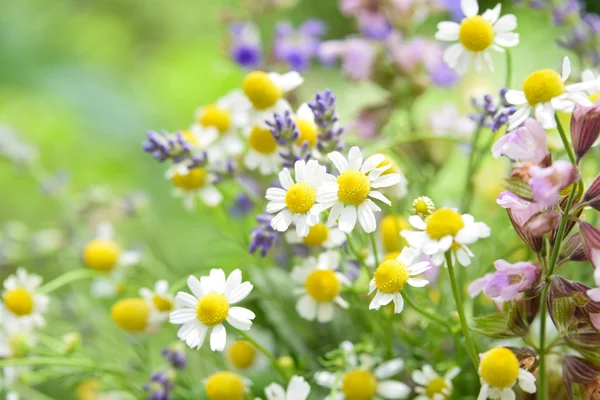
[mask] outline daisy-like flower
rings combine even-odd
[[[419,394],[414,400],[445,400],[451,398],[453,389],[452,381],[460,372],[460,368],[456,367],[450,369],[444,376],[440,376],[430,365],[424,365],[422,370],[415,370],[412,374],[413,381],[418,385],[414,390]]]
[[[279,153],[279,147],[269,128],[254,123],[246,134],[248,142],[248,150],[244,157],[244,164],[250,171],[257,170],[263,175],[270,175],[280,170],[282,162]]]
[[[417,215],[409,216],[409,222],[417,231],[404,230],[400,233],[414,249],[419,250],[430,256],[432,262],[436,265],[441,265],[444,261],[444,255],[447,251],[452,250],[453,261],[457,260],[461,265],[466,266],[470,264],[473,254],[467,246],[474,243],[479,239],[489,237],[490,229],[487,225],[481,222],[475,222],[473,217],[468,214],[461,214],[451,209],[443,208],[437,210],[424,219]]]
[[[250,122],[254,124],[265,125],[265,121],[271,118],[274,113],[280,113],[291,108],[289,103],[283,98],[284,94],[300,86],[304,81],[301,75],[297,72],[293,71],[283,74],[273,73],[269,73],[262,71],[251,71],[245,78],[242,85],[243,92],[252,105],[252,109],[250,113]]]
[[[383,175],[386,170],[390,168],[389,164],[377,168],[386,158],[381,154],[372,155],[364,161],[360,150],[357,146],[351,148],[347,159],[339,152],[332,152],[328,156],[339,172],[339,176],[335,180],[327,179],[319,189],[317,200],[324,205],[325,209],[332,207],[329,217],[329,222],[338,221],[338,226],[341,231],[348,233],[352,231],[358,221],[365,232],[369,233],[376,231],[376,221],[374,212],[382,211],[370,198],[376,199],[390,205],[391,201],[380,192],[374,189],[388,187],[398,184],[402,178],[400,174],[394,173]]]
[[[140,296],[135,298],[126,298],[118,301],[111,307],[111,317],[118,327],[126,331],[137,334],[144,333],[151,333],[156,332],[164,321],[164,316],[145,299]]]
[[[309,228],[309,231],[307,235],[303,237],[299,236],[295,230],[290,230],[286,233],[285,237],[288,243],[293,244],[304,244],[312,248],[322,247],[326,249],[331,249],[336,248],[342,245],[346,242],[346,235],[336,227],[325,223],[319,222]]]
[[[174,301],[172,296],[168,292],[169,283],[165,280],[158,280],[155,285],[154,290],[147,288],[142,288],[139,290],[139,294],[154,310],[159,315],[157,315],[162,321],[166,321],[174,306]]]
[[[328,251],[330,252],[321,253],[317,260],[313,257],[306,259],[302,266],[295,266],[290,276],[295,282],[304,286],[303,288],[296,290],[296,293],[301,295],[296,305],[296,309],[300,316],[305,319],[311,321],[316,319],[322,323],[328,322],[333,319],[334,309],[334,303],[344,309],[348,307],[348,303],[340,295],[342,285],[350,285],[349,280],[340,272],[335,271],[340,263],[340,254],[336,251]]]
[[[169,320],[173,324],[182,325],[177,333],[177,337],[193,348],[199,349],[202,345],[209,330],[212,330],[210,337],[210,346],[212,351],[223,351],[226,343],[226,330],[222,322],[226,321],[236,329],[246,331],[250,329],[255,315],[252,311],[242,307],[231,307],[235,304],[245,299],[254,286],[248,282],[242,282],[242,275],[239,269],[234,270],[226,280],[223,269],[211,269],[209,276],[204,276],[199,280],[193,276],[189,277],[187,283],[192,293],[178,292],[175,299],[177,309],[171,312]]]
[[[294,165],[295,175],[295,183],[288,168],[284,169],[279,173],[279,180],[282,188],[268,188],[265,196],[269,202],[266,207],[267,212],[273,214],[277,213],[271,221],[271,226],[275,231],[285,232],[293,221],[295,225],[298,236],[303,237],[308,236],[309,228],[319,222],[319,216],[323,209],[322,205],[317,203],[317,190],[324,181],[334,178],[326,172],[326,168],[314,160],[297,160]]]
[[[528,393],[536,393],[535,376],[526,370],[521,368],[518,360],[514,353],[508,349],[503,347],[497,347],[481,355],[481,360],[479,368],[479,373],[482,387],[477,400],[494,399],[499,399],[507,400],[516,398],[513,387],[517,381],[522,390]]]
[[[244,373],[245,375],[256,372],[262,371],[269,367],[270,363],[267,357],[253,345],[250,341],[242,339],[231,339],[227,341],[225,349],[223,353],[224,358],[227,369],[236,372]],[[270,333],[259,328],[253,327],[252,331],[254,339],[270,353],[275,350],[273,338]]]
[[[306,400],[311,390],[310,386],[302,376],[293,376],[290,381],[286,389],[277,383],[273,383],[265,388],[265,392],[266,400]]]
[[[404,364],[403,359],[397,358],[384,362],[378,365],[375,359],[367,354],[359,354],[358,358],[353,352],[353,346],[348,342],[344,342],[345,364],[345,370],[340,380],[336,373],[324,371],[314,374],[317,384],[329,388],[336,387],[340,389],[331,400],[374,400],[382,398],[387,399],[404,399],[408,397],[411,390],[407,385],[399,381],[389,379],[402,371]]]
[[[37,344],[37,339],[32,330],[28,327],[22,324],[14,323],[10,323],[12,321],[7,321],[8,323],[4,323],[2,329],[0,329],[0,358],[7,359],[25,357],[30,349]]]
[[[400,236],[400,232],[405,229],[410,229],[410,225],[407,220],[399,216],[389,215],[381,219],[379,229],[381,244],[386,253],[399,252],[407,245],[406,240]]]
[[[183,168],[179,165],[174,165],[166,171],[166,178],[171,180],[175,187],[172,192],[173,196],[183,198],[184,206],[188,211],[194,210],[196,197],[199,197],[204,204],[210,207],[214,207],[221,203],[223,196],[217,188],[213,184],[217,179],[216,175],[204,167]]]
[[[462,75],[466,72],[474,59],[476,69],[480,72],[484,60],[490,70],[493,71],[493,65],[489,51],[491,49],[503,53],[505,52],[504,48],[513,47],[519,43],[519,35],[513,31],[517,26],[517,21],[515,15],[509,14],[500,17],[501,4],[497,4],[495,8],[486,10],[482,15],[478,15],[479,9],[477,0],[461,0],[461,9],[466,17],[459,23],[448,21],[440,22],[437,27],[436,39],[450,42],[459,41],[446,50],[443,57],[445,62],[458,73]]]
[[[208,400],[243,400],[249,391],[251,384],[249,380],[235,373],[228,371],[220,371],[215,373],[214,373],[204,380],[204,387]]]
[[[405,247],[396,259],[387,260],[381,263],[375,271],[374,276],[370,283],[369,294],[377,290],[376,294],[369,306],[369,309],[378,309],[382,306],[386,305],[394,301],[394,313],[400,313],[404,307],[404,301],[401,292],[405,284],[415,287],[425,287],[429,282],[425,279],[412,277],[412,276],[419,275],[431,268],[430,262],[426,261],[415,262],[416,254],[415,250]]]
[[[600,98],[600,74],[595,74],[591,69],[587,69],[582,72],[582,82],[588,84],[589,86],[585,91],[589,94],[588,98],[592,103],[596,103]]]
[[[436,208],[434,203],[429,197],[425,196],[420,196],[415,199],[412,204],[412,214],[422,217],[420,218],[425,218],[430,215],[434,212]]]
[[[560,76],[556,71],[549,69],[536,70],[525,78],[522,91],[510,90],[505,94],[506,101],[510,104],[517,106],[517,111],[509,117],[509,130],[513,130],[522,124],[532,113],[545,129],[556,129],[555,111],[573,112],[575,105],[591,106],[592,102],[588,98],[586,90],[593,87],[593,83],[587,82],[565,85],[571,73],[571,65],[568,57],[564,57],[562,67],[562,72]]]
[[[299,147],[306,146],[308,153],[312,155],[313,158],[320,159],[322,154],[317,150],[317,146],[319,131],[319,127],[315,121],[315,115],[307,103],[303,103],[297,110],[293,119],[298,131],[298,137],[294,144]]]
[[[206,150],[211,161],[222,161],[228,156],[235,156],[241,154],[244,148],[243,143],[239,135],[239,130],[248,124],[251,105],[247,98],[241,90],[234,90],[219,99],[213,104],[200,107],[196,110],[196,120],[190,129],[190,133],[194,135],[194,139],[190,141],[191,146]]]
[[[11,275],[3,282],[4,290],[2,296],[3,304],[0,310],[0,316],[7,322],[6,325],[17,324],[27,328],[41,327],[45,326],[45,320],[43,315],[47,310],[49,302],[49,296],[37,293],[36,294],[43,280],[38,275],[30,274],[23,268],[18,268],[15,275]]]

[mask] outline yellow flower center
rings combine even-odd
[[[19,287],[18,288],[4,292],[4,302],[7,308],[14,314],[20,317],[31,314],[33,310],[34,306],[33,298],[26,289]]]
[[[377,388],[377,381],[375,376],[371,372],[359,369],[355,369],[344,374],[342,381],[342,391],[346,399],[347,400],[370,400],[375,397]]]
[[[377,165],[377,169],[385,166],[390,165],[390,167],[381,174],[384,175],[400,172],[397,163],[390,157],[386,155],[384,155],[384,159],[381,163]]]
[[[173,307],[173,303],[171,299],[164,297],[161,296],[157,294],[154,294],[152,298],[153,303],[155,306],[159,311],[164,312],[171,311]]]
[[[257,353],[257,349],[248,341],[244,340],[238,340],[232,344],[229,350],[229,357],[232,363],[236,368],[243,369],[249,368],[253,363],[255,359]]]
[[[444,378],[440,377],[437,378],[430,381],[426,388],[426,394],[429,398],[433,398],[435,394],[439,394],[447,398],[445,394],[444,395],[444,390],[448,389],[448,387]]]
[[[305,282],[305,286],[307,293],[317,301],[320,302],[330,302],[339,294],[341,287],[340,283],[334,272],[330,270],[314,270],[307,278]]]
[[[392,293],[399,292],[407,282],[409,278],[408,268],[402,263],[396,259],[392,259],[383,262],[379,265],[374,274],[374,277],[376,288],[382,292],[390,294]]]
[[[540,103],[544,103],[548,102],[553,98],[562,94],[565,92],[565,86],[560,76],[556,71],[549,69],[542,69],[532,73],[526,77],[523,83],[523,91],[530,106],[534,106]]]
[[[448,235],[455,236],[464,227],[464,223],[460,214],[450,209],[441,209],[434,212],[434,213],[427,217],[426,222],[426,231],[429,236],[434,239],[440,239]]]
[[[150,314],[150,307],[144,299],[140,298],[127,298],[119,301],[114,304],[111,310],[111,317],[116,324],[122,329],[133,332],[142,332],[146,329],[148,322],[148,318]]]
[[[494,37],[494,32],[493,25],[481,16],[477,15],[475,16],[465,18],[461,23],[459,31],[459,41],[466,49],[472,52],[480,52],[485,50],[492,45]]]
[[[363,173],[357,170],[350,169],[345,171],[339,175],[337,179],[338,187],[338,198],[344,203],[352,205],[359,205],[364,202],[370,192],[370,182],[367,176]]]
[[[256,109],[263,110],[273,106],[283,95],[282,89],[273,82],[266,72],[260,71],[253,71],[248,74],[243,81],[242,88],[247,97]]]
[[[320,246],[328,239],[329,235],[329,229],[323,223],[319,223],[309,228],[309,232],[307,236],[303,238],[303,242],[307,245],[312,247],[316,247]]]
[[[220,371],[209,376],[205,384],[205,390],[209,400],[243,400],[245,393],[245,386],[242,377],[232,372],[226,371]]]
[[[101,382],[97,379],[89,378],[80,382],[76,390],[76,396],[77,400],[98,400],[97,394],[101,388]]]
[[[182,136],[185,141],[194,146],[200,145],[197,138],[192,131],[188,130],[184,130],[180,132]]]
[[[498,347],[486,352],[481,361],[479,371],[481,376],[490,386],[498,388],[504,388],[512,386],[518,377],[519,369],[519,361],[512,351],[502,347]]]
[[[248,139],[250,147],[259,153],[264,154],[270,154],[276,151],[277,147],[277,143],[269,129],[260,128],[259,126],[255,125],[251,131]]]
[[[192,190],[197,189],[204,185],[208,174],[205,168],[194,168],[189,170],[187,174],[183,175],[176,173],[171,179],[174,185],[185,190]]]
[[[313,122],[305,119],[300,118],[296,118],[295,122],[298,129],[299,135],[298,139],[296,141],[296,145],[301,146],[304,142],[308,142],[309,148],[313,148],[317,141],[318,133],[318,129],[317,125]]]
[[[400,231],[411,228],[409,223],[403,217],[395,217],[390,215],[383,218],[380,224],[380,233],[383,246],[386,252],[396,252],[401,250],[407,244],[404,238],[400,236]]]
[[[400,254],[401,253],[397,251],[395,252],[390,252],[385,254],[383,260],[381,261],[386,261],[393,260],[397,259],[397,258]]]
[[[229,113],[225,110],[215,105],[210,105],[205,107],[199,119],[200,124],[205,127],[213,127],[217,129],[221,134],[227,132],[230,126],[231,120]]]
[[[594,93],[588,96],[589,100],[593,103],[596,103],[600,98],[600,92],[596,93]]]
[[[94,239],[86,245],[83,251],[83,260],[86,266],[99,271],[108,272],[114,268],[121,254],[122,250],[120,246],[115,241],[106,239]]]
[[[435,205],[431,199],[425,196],[421,196],[414,200],[413,205],[412,203],[413,210],[412,210],[415,215],[419,215],[425,217],[433,213],[435,209]]]
[[[212,292],[207,294],[198,301],[196,312],[197,310],[197,317],[204,325],[211,326],[222,323],[227,317],[229,310],[229,303],[226,297],[222,294]]]
[[[316,199],[316,190],[308,184],[304,182],[298,182],[290,186],[286,193],[285,202],[288,209],[292,212],[298,214],[306,213],[314,206]]]

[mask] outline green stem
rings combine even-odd
[[[479,126],[475,132],[471,144],[471,150],[468,162],[467,173],[462,207],[461,208],[463,212],[467,213],[471,203],[473,195],[472,193],[473,189],[473,184],[474,164],[478,141],[484,127]]]
[[[572,187],[569,197],[562,216],[552,252],[549,259],[545,285],[541,297],[540,324],[540,341],[539,346],[540,350],[539,357],[539,372],[538,376],[539,382],[539,400],[545,400],[547,397],[546,370],[546,360],[545,355],[547,351],[545,340],[546,340],[546,323],[547,301],[547,296],[553,273],[556,266],[566,228],[569,218],[569,212],[572,206],[578,188]]]
[[[20,366],[61,366],[87,369],[100,372],[107,373],[119,376],[127,376],[130,374],[126,371],[118,370],[110,366],[104,366],[94,361],[90,360],[72,358],[56,357],[28,357],[30,358],[7,359],[0,360],[0,368]]]
[[[379,265],[379,258],[377,250],[375,235],[374,231],[373,233],[369,234],[371,244],[375,262],[375,267],[376,269]]]
[[[506,78],[505,85],[506,89],[510,89],[512,80],[512,58],[511,54],[510,49],[506,48],[505,50],[506,58]]]
[[[445,328],[450,332],[452,332],[452,326],[446,321],[442,318],[432,313],[427,311],[423,308],[419,306],[409,297],[407,293],[403,290],[401,294],[405,302],[409,304],[409,306],[422,315],[434,322],[435,322]]]
[[[557,125],[557,129],[558,131],[566,151],[572,164],[576,165],[576,160],[575,155],[572,149],[566,136],[566,134],[563,128],[557,113],[555,113],[554,117]]]
[[[360,265],[368,271],[369,271],[369,269],[365,263],[363,258],[359,252],[357,250],[349,234],[347,232],[346,235],[348,246],[351,252],[353,253]]]
[[[281,377],[282,377],[285,383],[289,379],[286,373],[279,364],[273,355],[264,347],[251,337],[245,332],[238,329],[236,329],[237,331],[243,338],[251,343],[269,359]]]
[[[79,268],[68,272],[41,286],[37,291],[37,293],[42,294],[47,294],[52,292],[72,282],[83,279],[91,279],[95,278],[99,276],[98,272],[88,269],[83,268]]]
[[[452,263],[450,251],[447,251],[445,255],[448,270],[452,288],[453,294],[456,304],[461,326],[469,354],[477,371],[479,364],[479,357],[469,330],[462,302],[461,296],[455,275],[454,268]]]

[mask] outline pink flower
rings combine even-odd
[[[547,136],[546,132],[540,123],[535,120],[530,118],[525,121],[525,125],[507,134],[497,141],[492,148],[492,154],[496,159],[503,155],[513,160],[519,160],[523,162],[531,162],[537,164],[543,160],[549,153],[547,147]]]
[[[560,160],[555,162],[552,166],[545,168],[537,166],[532,166],[529,170],[529,174],[530,178],[528,183],[532,190],[534,198],[536,203],[542,206],[547,207],[554,205],[558,199],[560,191],[576,181],[578,176],[576,168],[570,163],[566,161]]]
[[[511,217],[518,226],[523,227],[533,215],[545,208],[535,203],[524,200],[508,190],[500,194],[497,199],[497,203],[503,208],[510,210]]]
[[[471,283],[468,288],[469,294],[473,297],[477,296],[482,290],[487,297],[495,300],[498,298],[504,301],[516,300],[521,293],[531,288],[540,273],[540,269],[534,264],[527,262],[519,262],[511,264],[504,260],[498,260],[494,262],[496,272],[487,274],[482,278],[476,280]]]
[[[588,295],[593,301],[600,302],[600,268],[596,268],[594,274],[595,283],[597,287],[593,289],[588,290],[587,293]],[[600,318],[600,314],[598,314],[599,319]]]
[[[372,73],[372,69],[375,58],[375,51],[374,44],[369,40],[358,38],[351,38],[344,40],[338,40],[328,41],[321,43],[318,52],[320,59],[327,64],[332,63],[338,58],[342,58],[342,68],[349,77],[354,80],[361,80],[369,78]]]
[[[598,272],[600,269],[600,231],[595,228],[591,224],[581,221],[579,225],[581,239],[586,257],[596,270],[596,281],[598,284]]]

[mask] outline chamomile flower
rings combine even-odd
[[[430,215],[435,211],[435,205],[433,201],[429,197],[425,196],[420,196],[415,199],[412,204],[412,214],[422,217],[420,218],[425,218]]]
[[[479,374],[482,387],[477,400],[494,399],[514,399],[515,395],[513,387],[517,382],[523,391],[527,393],[536,393],[535,376],[527,370],[520,368],[519,361],[513,352],[506,348],[502,347],[492,349],[480,356]]]
[[[404,399],[408,397],[411,390],[407,385],[399,381],[389,379],[402,371],[404,364],[403,360],[399,358],[393,359],[382,363],[378,365],[375,359],[371,356],[367,354],[359,354],[358,356],[351,354],[345,358],[346,362],[344,374],[339,378],[336,373],[326,371],[315,373],[315,379],[318,385],[329,388],[338,387],[338,392],[332,400],[352,400],[356,399],[365,400],[374,400],[382,398],[387,399]]]
[[[139,294],[154,310],[157,314],[157,316],[162,321],[167,320],[170,312],[171,312],[174,306],[174,301],[172,296],[168,292],[169,283],[165,280],[160,280],[155,283],[154,291],[148,288],[142,288],[139,290]]]
[[[282,164],[278,145],[269,128],[254,123],[246,133],[248,144],[248,150],[245,155],[243,160],[245,167],[252,171],[258,170],[261,175],[270,175],[280,170]]]
[[[510,90],[505,94],[506,101],[510,104],[517,106],[517,111],[509,117],[509,130],[515,129],[533,114],[536,120],[540,122],[545,129],[556,129],[555,111],[573,112],[575,105],[591,106],[592,104],[585,91],[594,86],[594,82],[587,82],[565,85],[571,73],[571,65],[568,57],[564,57],[562,67],[562,72],[560,76],[556,71],[549,69],[536,70],[525,78],[522,91]]]
[[[252,105],[252,109],[250,115],[250,122],[254,124],[265,125],[265,121],[271,118],[274,112],[280,113],[290,109],[289,103],[283,98],[284,94],[296,88],[302,84],[304,80],[298,72],[293,71],[283,74],[273,73],[269,73],[262,71],[251,71],[245,78],[242,85],[243,92]]]
[[[204,382],[204,387],[208,400],[243,400],[248,392],[251,384],[249,380],[235,373],[228,371],[219,371],[209,376]]]
[[[140,297],[134,298],[126,298],[118,301],[111,307],[111,317],[115,324],[122,329],[131,333],[151,333],[157,331],[164,320],[164,318],[159,311],[152,307],[150,303],[145,299]]]
[[[235,156],[241,154],[244,147],[239,135],[239,130],[248,124],[251,105],[247,98],[241,90],[235,90],[222,97],[212,104],[200,107],[196,111],[196,120],[190,130],[197,139],[199,147],[206,150],[210,160],[220,161],[224,160],[227,156]]]
[[[237,372],[242,372],[246,375],[255,372],[263,371],[270,366],[269,361],[267,357],[253,345],[250,341],[242,339],[228,339],[223,355],[227,369]],[[252,332],[253,339],[266,349],[269,353],[273,353],[275,349],[273,338],[268,332],[259,328],[253,327]]]
[[[447,21],[438,24],[438,30],[435,36],[438,40],[454,42],[459,41],[447,49],[443,57],[445,62],[458,73],[462,75],[467,71],[473,59],[477,70],[481,71],[483,60],[493,72],[493,65],[489,49],[504,53],[504,47],[515,47],[519,42],[519,35],[513,31],[517,26],[517,21],[515,15],[509,14],[500,17],[501,4],[497,4],[495,8],[486,10],[482,15],[478,15],[479,9],[477,0],[461,0],[461,9],[466,17],[459,23]]]
[[[192,348],[200,349],[210,329],[210,346],[212,351],[223,351],[226,343],[226,330],[222,322],[226,321],[235,328],[244,331],[249,330],[255,317],[253,312],[245,308],[232,306],[247,297],[253,287],[249,282],[242,282],[242,275],[239,269],[234,270],[226,280],[223,269],[211,269],[209,276],[204,276],[199,280],[193,276],[188,277],[187,284],[192,293],[178,292],[175,299],[177,309],[171,312],[169,320],[172,324],[182,325],[179,329],[177,336]]]
[[[37,293],[42,281],[38,275],[30,274],[23,268],[18,268],[15,275],[11,275],[3,282],[4,290],[2,294],[3,303],[0,309],[0,315],[4,321],[8,320],[7,325],[12,324],[16,324],[28,328],[41,327],[45,326],[45,320],[43,315],[47,310],[49,302],[49,296]]]
[[[591,69],[587,69],[582,72],[581,78],[582,76],[582,82],[587,84],[586,90],[589,99],[592,103],[596,103],[600,98],[600,74],[595,74]]]
[[[426,261],[415,262],[417,253],[412,248],[405,247],[397,258],[384,261],[378,266],[374,273],[374,277],[371,281],[369,287],[369,294],[377,291],[375,296],[369,305],[369,309],[378,309],[382,306],[386,305],[393,301],[394,303],[394,313],[400,313],[404,307],[404,300],[402,296],[401,291],[406,284],[415,287],[423,287],[429,284],[427,280],[420,278],[415,278],[411,276],[419,275],[431,268],[430,262]]]
[[[37,344],[37,338],[32,329],[23,324],[15,323],[13,321],[9,320],[5,322],[0,330],[0,358],[5,359],[18,358],[25,357],[31,348]]]
[[[309,228],[309,232],[306,236],[302,237],[294,230],[290,230],[286,232],[285,237],[288,243],[293,244],[304,244],[311,248],[315,248],[322,247],[326,249],[331,249],[336,248],[342,245],[346,242],[346,235],[335,226],[320,222]]]
[[[265,392],[266,400],[306,400],[311,390],[310,386],[302,376],[293,376],[290,381],[286,389],[279,384],[274,382],[265,388]]]
[[[182,169],[179,165],[175,165],[167,170],[166,175],[167,179],[170,179],[175,187],[172,192],[173,196],[183,198],[184,206],[189,212],[195,208],[195,201],[197,196],[206,205],[210,207],[214,207],[220,204],[223,199],[223,194],[213,185],[217,178],[216,175],[203,166]]]
[[[380,220],[379,229],[380,241],[386,253],[399,252],[407,245],[406,240],[400,236],[400,232],[405,229],[410,229],[410,225],[407,220],[399,216],[389,215]]]
[[[467,246],[474,243],[479,239],[489,237],[490,229],[487,225],[481,222],[475,222],[473,217],[468,214],[461,214],[454,210],[442,207],[424,219],[417,215],[409,216],[409,222],[417,231],[404,230],[400,233],[407,241],[410,246],[430,256],[432,264],[441,265],[444,261],[444,254],[451,249],[453,258],[457,260],[461,265],[466,266],[470,264],[470,260],[473,254]]]
[[[339,152],[332,152],[328,156],[339,172],[339,176],[333,180],[327,179],[319,189],[317,200],[324,205],[325,209],[332,207],[329,217],[329,222],[338,221],[338,226],[341,231],[347,233],[351,232],[358,221],[365,232],[369,233],[376,231],[376,221],[374,212],[382,211],[370,198],[377,199],[389,205],[392,203],[382,193],[374,189],[388,187],[398,184],[401,180],[401,176],[396,173],[383,175],[383,172],[390,168],[389,164],[382,167],[377,167],[385,158],[381,153],[369,157],[364,162],[360,149],[356,146],[351,148],[347,159]]]
[[[310,321],[317,319],[321,323],[330,322],[333,318],[335,304],[344,309],[348,307],[348,303],[340,295],[342,285],[349,285],[350,283],[344,275],[336,270],[340,263],[340,254],[336,251],[328,251],[330,252],[321,253],[317,260],[313,257],[306,259],[302,266],[297,266],[292,270],[291,277],[297,283],[304,286],[303,288],[296,290],[296,293],[301,295],[297,303],[296,308],[299,315],[303,318]]]
[[[303,103],[297,110],[293,119],[298,131],[298,137],[294,144],[299,147],[306,146],[308,153],[312,155],[313,158],[320,159],[322,154],[317,150],[317,146],[319,131],[319,127],[316,123],[314,113],[308,105],[308,103]]]
[[[460,368],[456,367],[450,369],[444,376],[440,376],[430,365],[424,365],[422,370],[415,370],[412,374],[413,381],[418,385],[414,390],[419,394],[414,400],[445,400],[451,398],[453,389],[452,381],[460,372]]]
[[[265,196],[269,202],[266,208],[267,212],[273,214],[277,213],[271,221],[271,226],[275,231],[285,232],[293,221],[295,225],[298,236],[304,237],[308,235],[310,227],[319,223],[319,216],[323,209],[322,205],[317,202],[317,190],[323,182],[334,178],[326,172],[326,168],[314,160],[297,160],[294,166],[295,174],[295,183],[288,168],[284,169],[279,173],[279,180],[282,188],[268,188]]]

